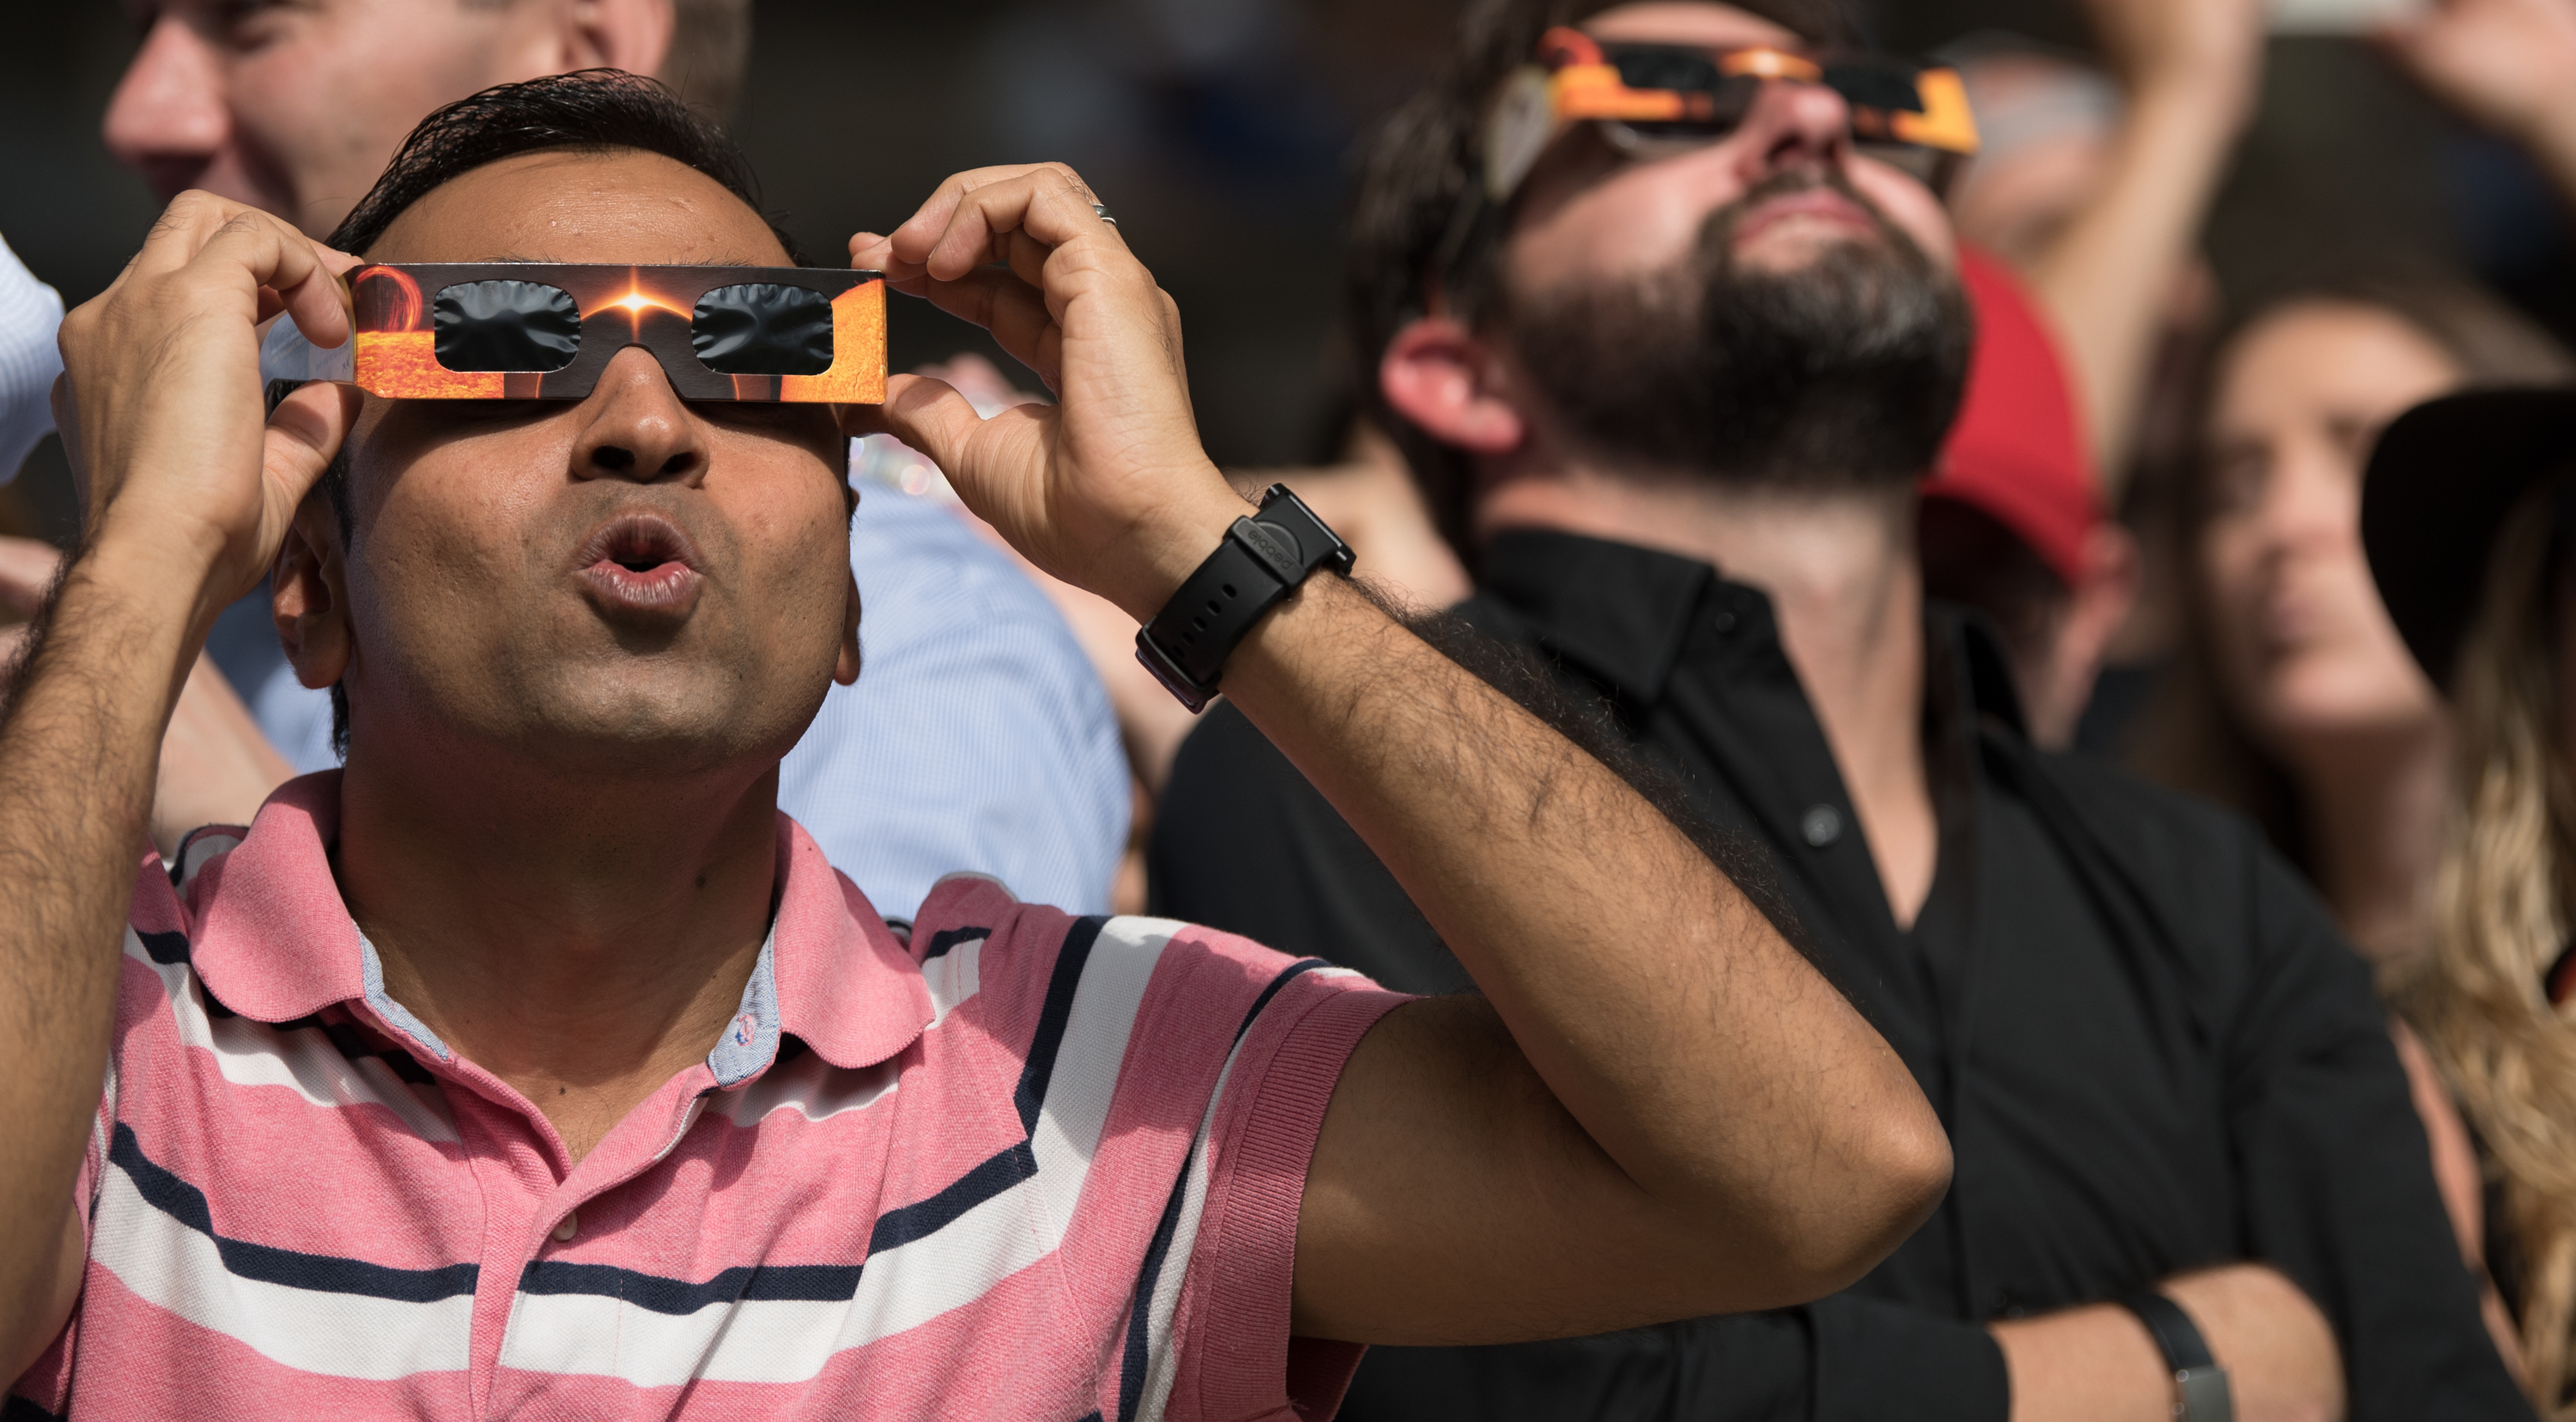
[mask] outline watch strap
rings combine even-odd
[[[2233,1422],[2232,1393],[2225,1370],[2217,1365],[2202,1334],[2184,1309],[2165,1295],[2149,1290],[2121,1299],[2120,1304],[2139,1318],[2163,1356],[2175,1380],[2174,1416],[2184,1422]]]
[[[1194,714],[1215,697],[1224,662],[1263,615],[1297,589],[1320,566],[1347,575],[1355,561],[1350,549],[1284,485],[1272,485],[1255,514],[1236,520],[1214,552],[1188,577],[1157,616],[1138,630],[1138,660]]]

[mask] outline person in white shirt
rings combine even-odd
[[[0,486],[11,482],[35,445],[53,428],[48,394],[63,365],[54,338],[64,312],[63,300],[54,290],[37,279],[0,237]]]

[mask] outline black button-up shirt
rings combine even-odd
[[[1828,746],[1782,648],[1768,598],[1688,559],[1563,534],[1516,531],[1490,546],[1484,589],[1461,610],[1484,632],[1539,652],[1566,681],[1608,698],[1620,727],[1715,826],[1767,845],[1779,889],[1819,964],[1905,1059],[1949,1130],[1954,1184],[1935,1217],[1854,1289],[1803,1308],[1504,1349],[1373,1349],[1343,1410],[1343,1418],[2006,1418],[2008,1378],[1985,1322],[2114,1299],[2196,1266],[2260,1259],[2298,1283],[2335,1324],[2356,1422],[2532,1416],[2495,1354],[2431,1178],[2427,1146],[2367,975],[2314,897],[2245,824],[2091,760],[2039,753],[2020,735],[2002,660],[1982,633],[1938,607],[1929,613],[1924,735],[1941,836],[1934,891],[1911,929],[1898,927]],[[1357,967],[1400,989],[1435,992],[1468,987],[1466,975],[1353,832],[1238,713],[1222,708],[1182,747],[1150,855],[1157,909]]]

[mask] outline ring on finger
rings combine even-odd
[[[1091,205],[1095,213],[1103,223],[1114,228],[1118,226],[1117,220],[1111,213],[1106,205],[1095,201]]]

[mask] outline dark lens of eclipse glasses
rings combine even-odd
[[[514,280],[490,280],[445,286],[434,299],[432,317],[435,357],[441,366],[456,372],[551,372],[569,365],[579,350],[581,316],[571,294],[552,285]]]
[[[1627,152],[1647,154],[1717,142],[1732,134],[1748,116],[1764,81],[1752,75],[1724,75],[1713,60],[1694,51],[1662,46],[1610,47],[1605,51],[1627,88],[1705,96],[1711,106],[1707,115],[1669,121],[1626,120],[1605,122],[1614,143]],[[1923,111],[1917,66],[1900,61],[1858,57],[1823,65],[1822,81],[1856,109],[1886,113]]]
[[[548,284],[515,280],[487,280],[446,286],[433,302],[434,348],[439,365],[456,372],[548,373],[566,368],[579,352],[581,317],[576,300],[565,290]],[[712,371],[732,375],[819,375],[832,368],[835,351],[831,299],[809,288],[770,283],[747,283],[713,289],[699,298],[692,316],[691,342],[698,359]]]
[[[1890,113],[1924,111],[1919,67],[1897,61],[1876,61],[1863,58],[1832,63],[1824,67],[1823,83],[1842,95],[1852,106]]]
[[[713,289],[699,298],[692,316],[692,346],[699,360],[711,370],[728,375],[820,375],[831,368],[835,356],[832,302],[821,293],[804,287],[767,283],[749,283]]]
[[[1663,46],[1607,47],[1604,56],[1615,68],[1623,85],[1632,90],[1657,90],[1687,92],[1716,92],[1725,81],[1712,57],[1698,50]]]

